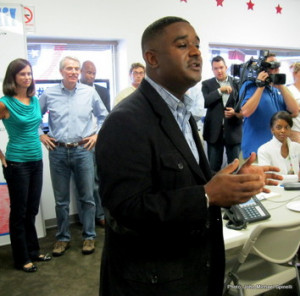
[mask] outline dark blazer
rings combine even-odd
[[[111,111],[110,102],[110,95],[108,89],[104,87],[100,86],[96,84],[94,84],[95,86],[95,88],[100,97],[106,108],[109,113]]]
[[[209,79],[202,82],[202,91],[204,98],[204,107],[208,109],[205,117],[203,131],[203,137],[207,142],[212,144],[216,142],[223,129],[226,143],[236,144],[240,144],[242,136],[242,124],[243,120],[238,118],[235,116],[228,119],[224,117],[224,107],[230,107],[235,108],[238,103],[238,88],[237,84],[232,77],[229,77],[229,81],[231,85],[233,90],[229,97],[228,101],[226,106],[223,105],[222,96],[219,94],[218,89],[220,86],[216,80],[216,78]],[[224,131],[223,128],[223,120],[224,122]]]
[[[181,296],[185,295],[194,296],[216,296],[222,294],[224,267],[224,249],[222,231],[222,221],[219,207],[212,206],[208,208],[203,185],[212,177],[199,137],[196,124],[192,117],[190,122],[200,158],[200,165],[198,165],[177,123],[165,102],[147,81],[143,80],[138,89],[114,108],[106,119],[99,134],[96,146],[96,155],[99,175],[101,180],[100,193],[105,211],[107,223],[104,248],[102,256],[101,271],[100,295],[105,296]]]

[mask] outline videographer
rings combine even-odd
[[[273,114],[282,110],[288,111],[292,117],[298,116],[298,105],[291,93],[285,85],[278,81],[273,82],[271,78],[273,73],[278,75],[280,65],[277,61],[275,54],[269,52],[264,61],[264,64],[268,65],[263,71],[259,72],[255,81],[251,80],[248,80],[244,82],[240,90],[240,96],[243,100],[241,106],[242,113],[244,117],[243,127],[242,148],[243,158],[249,157],[252,151],[256,153],[258,148],[272,138],[269,126],[270,120]]]

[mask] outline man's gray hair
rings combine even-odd
[[[70,56],[67,56],[65,57],[60,61],[59,68],[61,71],[65,66],[66,59],[67,60],[72,60],[78,62],[79,66],[79,68],[81,68],[81,64],[79,60],[78,59],[78,58]]]

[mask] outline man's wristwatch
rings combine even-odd
[[[265,87],[266,86],[266,82],[259,79],[256,79],[255,82],[256,86],[259,87]]]

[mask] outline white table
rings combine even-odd
[[[262,203],[269,212],[271,216],[269,219],[260,221],[259,222],[249,223],[246,229],[240,230],[235,230],[229,229],[225,226],[227,221],[223,219],[223,232],[225,245],[226,257],[228,258],[238,252],[236,251],[240,249],[249,236],[252,230],[260,223],[268,223],[272,221],[281,221],[295,220],[300,222],[300,212],[293,211],[287,208],[286,206],[289,202],[294,201],[300,201],[300,190],[291,191],[287,191],[283,188],[278,186],[269,186],[268,188],[273,192],[279,194],[275,196],[271,196],[266,199],[261,201]]]

